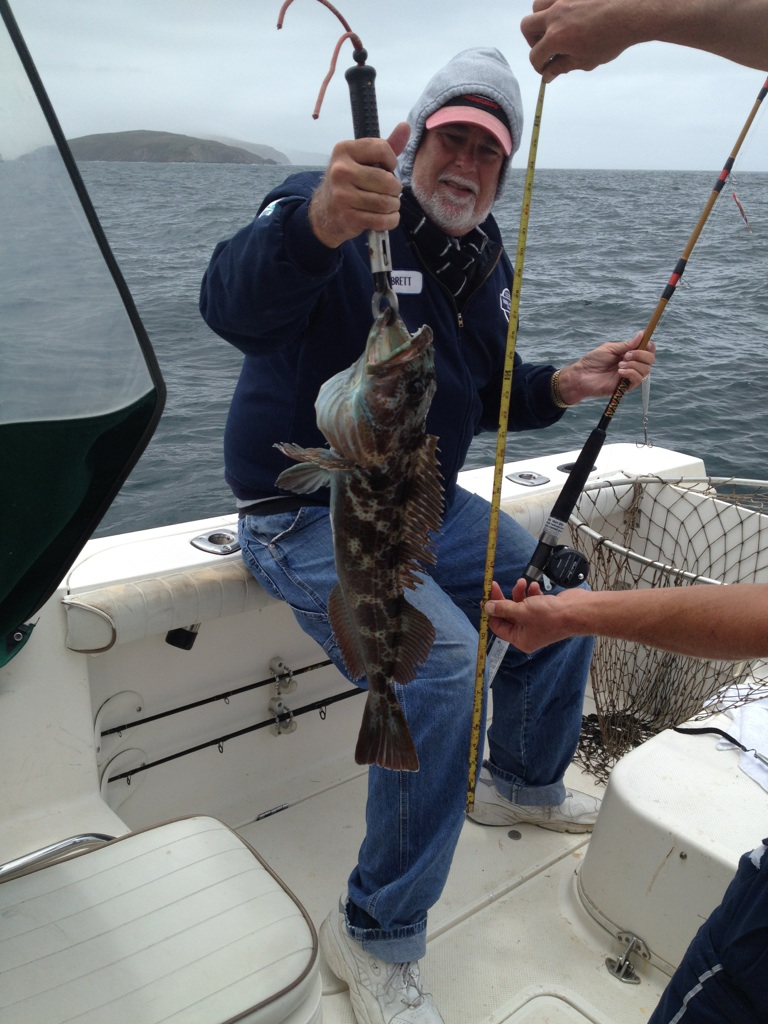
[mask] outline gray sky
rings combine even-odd
[[[352,44],[345,42],[318,121],[310,116],[342,26],[317,0],[293,0],[281,32],[275,28],[282,0],[9,0],[67,137],[138,128],[202,135],[220,135],[289,150],[328,154],[336,140],[351,136],[348,90],[342,72],[352,64]],[[594,72],[565,75],[547,88],[538,155],[539,167],[696,169],[720,171],[765,80],[766,75],[707,54],[662,44],[644,44],[624,53],[617,61]],[[526,0],[334,0],[366,47],[376,78],[381,132],[385,134],[403,118],[432,73],[463,47],[493,44],[503,51],[520,80],[527,123],[517,166],[525,163],[539,79],[531,67],[518,23],[531,6]],[[735,170],[768,170],[768,130],[761,111]]]

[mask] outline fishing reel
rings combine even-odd
[[[573,588],[586,582],[589,568],[589,562],[586,556],[576,549],[563,545],[557,545],[552,548],[541,571],[552,583],[566,589]]]

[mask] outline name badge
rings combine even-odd
[[[423,276],[422,272],[414,270],[401,271],[397,270],[393,270],[391,276],[393,290],[397,293],[402,294],[420,294],[423,289]]]

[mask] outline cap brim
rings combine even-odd
[[[497,118],[486,111],[467,106],[452,106],[448,105],[441,108],[426,119],[425,128],[430,129],[452,123],[462,123],[475,125],[482,128],[496,139],[503,149],[505,156],[509,156],[512,151],[512,136],[504,124]]]

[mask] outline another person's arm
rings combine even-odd
[[[521,30],[531,48],[530,61],[548,82],[558,75],[575,69],[590,70],[612,60],[632,44],[653,40],[679,44],[707,51],[760,70],[768,70],[768,0],[613,0],[534,0],[533,13],[522,19]]]
[[[525,581],[521,580],[514,587],[511,600],[505,600],[498,584],[494,583],[490,600],[486,605],[491,629],[503,640],[528,653],[567,637],[578,635],[597,635],[633,641],[681,654],[710,659],[735,660],[768,656],[768,584],[700,585],[679,588],[612,591],[565,590],[555,595],[543,595],[537,583],[531,584],[527,597]]]

